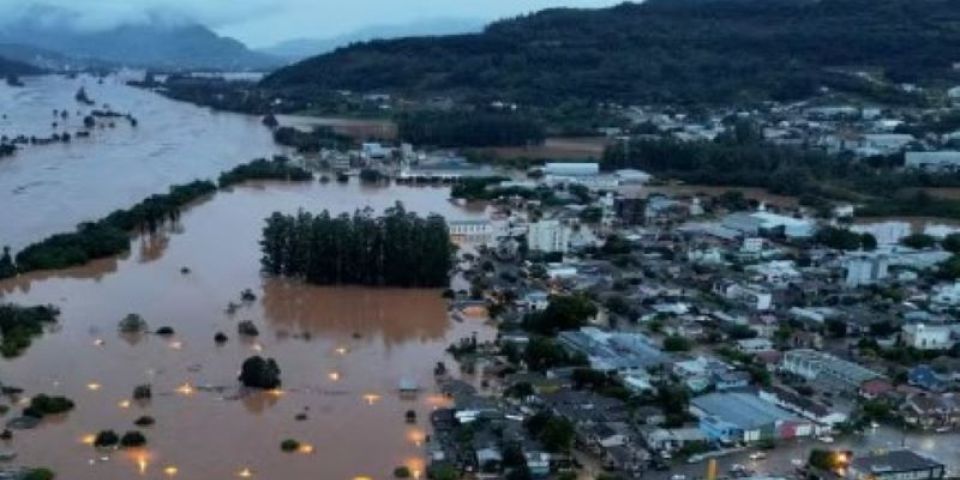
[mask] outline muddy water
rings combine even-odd
[[[153,93],[125,86],[122,80],[110,76],[101,84],[91,77],[68,78],[57,76],[24,78],[25,87],[14,88],[0,83],[0,135],[49,137],[53,133],[74,133],[82,128],[83,116],[91,109],[76,102],[73,96],[82,85],[100,109],[106,103],[116,111],[132,113],[139,122],[135,129],[122,119],[115,121],[115,128],[95,129],[90,138],[74,138],[71,143],[24,147],[14,157],[0,158],[0,244],[8,244],[16,250],[29,243],[51,234],[71,229],[81,221],[98,218],[117,208],[126,207],[153,193],[163,192],[171,185],[199,178],[209,178],[237,164],[282,151],[272,141],[269,131],[254,117],[218,112],[167,99]],[[53,117],[53,109],[67,109],[71,115],[65,120]]]
[[[448,190],[398,187],[380,188],[316,184],[308,185],[260,184],[223,192],[185,212],[179,224],[154,237],[137,239],[130,255],[66,271],[38,274],[0,284],[2,300],[25,304],[54,303],[63,309],[59,329],[38,339],[22,358],[0,362],[3,382],[25,388],[27,394],[64,394],[77,401],[77,410],[29,431],[18,431],[6,447],[18,452],[17,464],[50,466],[69,480],[164,478],[176,468],[177,479],[236,479],[244,469],[260,479],[351,479],[361,475],[385,480],[399,464],[423,470],[422,449],[417,446],[427,432],[429,411],[444,402],[434,391],[432,369],[438,360],[453,364],[443,351],[451,341],[477,332],[484,339],[494,334],[479,318],[452,323],[439,291],[317,287],[262,277],[258,271],[258,240],[263,218],[274,210],[293,212],[297,209],[348,211],[367,205],[379,211],[400,199],[412,210],[441,213],[451,219],[477,216],[446,201]],[[235,379],[242,360],[256,353],[276,358],[282,370],[283,391],[240,396]],[[100,454],[82,442],[85,436],[107,428],[123,432],[141,415],[155,416],[158,424],[143,429],[150,443],[145,450]],[[116,330],[118,320],[131,311],[141,314],[153,329],[169,324],[177,333],[169,340],[155,336],[123,337]],[[155,397],[147,404],[125,403],[139,383],[152,383]],[[396,389],[401,379],[412,379],[427,389],[415,398],[401,398]],[[313,453],[282,453],[278,444],[287,437],[311,444]],[[239,339],[235,329],[239,320],[253,320],[261,331],[257,339]],[[245,304],[240,301],[240,291],[251,287],[258,300]],[[212,339],[216,331],[224,331],[231,340],[218,348]],[[404,414],[410,408],[418,413],[417,425],[405,424]],[[230,301],[242,305],[231,315],[225,310]],[[296,421],[297,413],[307,413],[307,420]]]

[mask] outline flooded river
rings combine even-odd
[[[78,405],[70,414],[45,420],[38,429],[15,432],[0,448],[18,453],[14,464],[49,467],[71,480],[158,478],[389,478],[396,465],[423,471],[421,444],[428,433],[428,412],[446,401],[434,393],[433,365],[448,358],[443,350],[451,342],[477,332],[482,339],[494,334],[481,319],[452,322],[440,291],[317,287],[260,276],[258,242],[264,218],[275,210],[293,213],[299,208],[348,212],[368,206],[380,211],[400,200],[412,211],[441,213],[449,218],[470,218],[484,213],[464,210],[448,202],[446,189],[342,185],[259,183],[220,193],[193,206],[173,225],[158,234],[135,239],[130,254],[63,271],[42,272],[0,283],[0,301],[22,304],[56,304],[62,312],[58,327],[41,338],[20,358],[0,361],[0,382],[26,389],[24,398],[2,400],[13,408],[8,421],[30,396],[42,393],[70,396]],[[137,117],[137,128],[123,121],[66,144],[25,147],[13,157],[0,159],[0,242],[17,248],[181,183],[196,178],[207,178],[249,159],[281,152],[257,118],[206,110],[125,86],[118,79],[45,77],[28,79],[26,88],[0,87],[0,135],[42,136],[80,130],[86,112],[72,97],[82,85],[96,102]],[[237,374],[242,361],[255,353],[275,358],[282,369],[283,390],[248,395],[238,389]],[[157,424],[143,429],[149,443],[146,449],[108,453],[97,452],[88,444],[92,435],[105,428],[125,433],[141,415],[154,416]],[[119,335],[117,322],[130,312],[142,315],[152,329],[170,325],[176,332],[173,337]],[[425,389],[414,398],[401,398],[396,389],[401,380],[414,382]],[[135,385],[151,383],[154,399],[143,404],[131,400]],[[239,338],[237,323],[251,319],[261,331],[257,338]],[[282,453],[279,442],[290,437],[308,445],[299,453]],[[257,297],[254,302],[241,302],[240,292],[249,287]],[[222,330],[230,339],[219,347],[212,338]],[[68,109],[69,119],[54,119],[53,109]],[[417,424],[406,424],[406,411],[417,411]]]
[[[438,361],[452,362],[443,351],[450,342],[477,332],[482,340],[494,334],[481,318],[452,323],[440,291],[317,287],[260,276],[258,242],[263,219],[273,211],[295,212],[299,208],[340,212],[369,206],[379,211],[399,200],[413,211],[441,213],[451,219],[477,216],[448,202],[446,188],[369,188],[358,185],[269,183],[244,186],[216,195],[185,212],[179,223],[152,237],[135,239],[130,255],[60,272],[39,273],[0,284],[0,300],[24,304],[57,304],[63,311],[58,329],[36,340],[23,357],[2,361],[2,383],[24,387],[26,396],[42,393],[65,395],[76,401],[78,408],[63,417],[46,420],[37,430],[16,431],[13,441],[1,446],[18,452],[16,464],[49,466],[71,480],[153,478],[224,479],[242,477],[273,479],[314,479],[391,478],[393,468],[404,464],[416,471],[425,468],[420,444],[427,433],[429,412],[446,401],[436,393],[431,369]],[[275,358],[282,369],[283,391],[242,396],[237,388],[237,370],[244,359],[256,353]],[[88,444],[89,436],[102,429],[133,430],[133,421],[142,414],[156,417],[156,425],[142,429],[150,442],[144,450],[101,454]],[[117,322],[128,313],[140,313],[152,329],[169,325],[177,332],[172,338],[120,336]],[[152,383],[155,398],[144,404],[129,401],[135,385]],[[251,319],[261,331],[258,337],[244,340],[237,336],[237,322]],[[401,398],[396,389],[401,380],[413,380],[425,390],[413,398]],[[279,446],[288,437],[307,443],[311,452],[282,453]],[[258,299],[243,304],[239,292],[250,287]],[[216,346],[212,337],[220,330],[231,338],[224,346]],[[411,409],[417,412],[418,423],[409,426],[403,416]],[[225,310],[231,302],[241,305],[232,315]]]
[[[108,77],[100,85],[95,78],[82,76],[74,79],[58,76],[24,78],[25,87],[13,88],[0,81],[0,117],[0,135],[49,137],[53,133],[74,133],[82,128],[84,115],[106,103],[115,111],[132,114],[139,122],[136,128],[120,118],[114,128],[95,129],[89,138],[75,138],[69,143],[25,147],[11,157],[0,158],[0,243],[12,246],[14,250],[53,233],[70,230],[79,222],[98,218],[117,208],[126,207],[153,193],[163,192],[171,185],[214,176],[224,170],[257,157],[278,153],[282,150],[273,144],[270,133],[255,117],[219,112],[167,99],[153,93],[126,86],[120,78]],[[73,96],[83,86],[97,106],[87,107],[77,103]],[[53,116],[54,109],[69,111],[69,117],[64,120]]]

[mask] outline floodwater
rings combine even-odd
[[[99,218],[116,209],[129,206],[151,194],[165,192],[169,186],[201,178],[212,178],[222,171],[255,158],[283,152],[272,141],[271,134],[256,117],[219,112],[167,99],[150,92],[126,86],[120,78],[108,77],[100,84],[94,77],[80,76],[73,80],[62,76],[24,77],[25,87],[15,88],[0,83],[0,135],[49,137],[53,133],[75,133],[82,128],[83,118],[90,110],[107,104],[115,111],[132,114],[139,122],[135,129],[124,119],[116,119],[114,128],[95,129],[89,138],[75,138],[69,143],[24,147],[13,156],[0,159],[0,245],[10,245],[15,250],[51,234],[71,230],[79,222]],[[98,105],[87,108],[75,101],[74,96],[81,85]],[[65,120],[53,116],[54,109],[69,111],[69,117]]]
[[[153,236],[135,239],[130,255],[63,271],[38,273],[0,284],[0,300],[26,305],[54,303],[63,310],[58,328],[38,339],[21,358],[2,361],[3,383],[25,388],[25,395],[60,394],[75,399],[78,408],[63,417],[47,420],[36,430],[16,431],[13,441],[0,447],[17,451],[16,464],[49,466],[71,480],[145,478],[230,479],[246,474],[263,479],[388,479],[397,465],[424,470],[422,442],[428,431],[429,412],[446,401],[436,393],[432,370],[438,360],[454,366],[444,350],[451,342],[477,333],[481,341],[495,335],[481,317],[452,322],[440,291],[319,287],[260,276],[258,242],[264,218],[275,210],[293,213],[298,209],[348,211],[368,206],[380,211],[400,200],[412,211],[441,213],[449,218],[472,218],[483,213],[466,211],[447,201],[447,188],[367,187],[356,184],[288,184],[269,182],[236,187],[199,203],[184,213],[179,223]],[[283,391],[240,396],[236,377],[243,359],[255,354],[276,358],[282,371]],[[144,414],[156,417],[156,425],[142,429],[150,444],[141,451],[98,453],[83,438],[105,428],[121,432],[134,429],[133,420]],[[117,332],[118,321],[128,313],[140,313],[152,329],[170,325],[177,333],[169,339],[156,336],[124,337]],[[152,383],[155,397],[145,404],[128,403],[135,385]],[[240,339],[237,334],[238,321],[253,320],[261,332],[256,339]],[[414,381],[425,390],[413,398],[401,398],[397,390],[402,378]],[[312,452],[283,453],[279,443],[289,437],[311,445]],[[218,348],[212,339],[218,330],[230,336],[229,342]],[[250,287],[258,298],[243,304],[239,293]],[[417,412],[417,423],[409,426],[403,416],[411,409]],[[232,315],[225,310],[231,302],[241,305]]]
[[[833,443],[828,444],[815,439],[802,439],[778,444],[775,450],[765,451],[766,459],[750,459],[755,450],[747,450],[718,458],[718,468],[724,475],[737,463],[755,471],[758,476],[791,477],[795,475],[796,468],[793,464],[794,460],[806,461],[812,449],[837,450],[849,450],[862,455],[903,448],[907,448],[940,461],[946,466],[948,478],[960,475],[960,457],[956,453],[960,447],[960,433],[940,434],[919,432],[905,433],[895,428],[883,426],[875,430],[868,430],[864,435],[855,435],[838,439]],[[657,480],[665,480],[679,473],[691,479],[706,478],[707,462],[703,461],[692,464],[683,464],[665,472],[647,472],[643,477]]]

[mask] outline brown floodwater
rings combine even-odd
[[[63,271],[39,273],[0,283],[0,301],[22,304],[56,304],[63,310],[58,327],[38,339],[21,358],[0,361],[3,384],[23,387],[27,396],[42,393],[66,395],[77,402],[76,409],[63,417],[46,420],[38,429],[16,432],[13,441],[0,447],[17,451],[16,464],[50,466],[68,480],[93,480],[141,478],[230,479],[247,472],[260,479],[388,479],[398,464],[422,471],[425,464],[420,444],[429,431],[428,412],[446,402],[437,392],[431,371],[438,360],[454,366],[444,350],[452,341],[477,333],[482,340],[495,334],[481,317],[452,322],[440,291],[308,286],[297,282],[261,277],[257,244],[264,218],[273,211],[295,212],[299,208],[340,212],[369,206],[379,211],[399,200],[418,213],[436,212],[451,218],[473,218],[483,213],[465,210],[447,201],[448,189],[402,187],[370,188],[357,185],[260,183],[222,192],[185,212],[179,223],[154,236],[135,239],[130,254]],[[236,377],[243,359],[258,353],[278,360],[284,385],[282,391],[242,395]],[[131,430],[141,414],[156,417],[156,425],[142,429],[150,442],[144,450],[103,453],[84,443],[100,429]],[[169,325],[177,331],[173,338],[122,336],[117,331],[118,321],[128,313],[140,313],[152,328]],[[135,385],[152,383],[155,397],[145,404],[129,402]],[[402,378],[416,381],[425,390],[413,398],[401,398],[396,389]],[[252,319],[261,331],[255,340],[238,338],[237,322]],[[278,445],[288,437],[307,443],[312,452],[282,453]],[[226,332],[230,342],[218,347],[212,339],[216,331]],[[405,424],[404,413],[412,408],[419,415],[416,425]],[[241,303],[240,291],[252,288],[257,301]],[[233,314],[226,311],[231,301],[240,305]],[[307,413],[307,420],[296,421],[297,413]]]
[[[71,230],[78,222],[100,218],[115,209],[129,206],[149,195],[166,191],[170,185],[184,183],[197,178],[213,178],[222,171],[255,158],[283,152],[257,117],[221,112],[171,100],[147,91],[126,86],[121,78],[110,76],[100,83],[92,77],[80,76],[74,79],[53,75],[24,78],[25,87],[15,89],[0,81],[0,135],[49,137],[53,133],[75,133],[83,128],[83,115],[106,104],[115,111],[131,113],[139,122],[135,129],[124,119],[116,119],[114,128],[94,129],[89,139],[74,137],[71,143],[24,147],[13,156],[0,159],[0,245],[11,245],[15,250],[51,234]],[[81,86],[98,105],[92,107],[81,106],[73,97]],[[69,111],[68,119],[54,118],[54,109]]]

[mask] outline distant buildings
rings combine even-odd
[[[729,215],[723,219],[722,226],[741,232],[744,236],[771,235],[781,234],[789,238],[809,238],[815,233],[816,227],[813,221],[805,219],[799,219],[792,217],[764,211],[749,213],[737,213]]]

